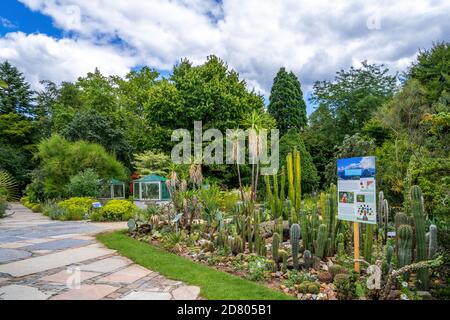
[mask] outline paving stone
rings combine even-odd
[[[44,300],[48,299],[49,295],[40,291],[36,288],[24,285],[7,285],[9,286],[0,287],[0,299],[5,300]]]
[[[49,238],[35,238],[37,239],[32,239],[26,240],[24,241],[28,244],[27,245],[33,244],[37,244],[47,242],[54,240],[55,239]]]
[[[130,284],[152,272],[147,269],[137,265],[133,265],[124,269],[123,269],[97,280],[98,282],[115,283],[126,283]]]
[[[83,285],[78,289],[75,288],[65,292],[52,297],[51,300],[98,300],[103,298],[117,290],[119,288],[113,286],[100,284],[94,285]]]
[[[107,255],[113,253],[114,251],[107,249],[82,247],[80,248],[70,249],[63,251],[42,256],[34,257],[6,264],[0,265],[0,272],[9,274],[15,277],[19,277],[36,273],[60,267],[84,261],[90,259]]]
[[[96,261],[86,265],[82,265],[80,266],[81,270],[91,271],[105,273],[111,272],[123,267],[124,267],[130,264],[130,263],[126,261],[126,260],[119,257],[110,257],[112,258],[108,258]]]
[[[28,243],[24,242],[8,242],[10,243],[5,243],[1,244],[0,242],[0,248],[10,249],[14,249],[22,247],[29,245]]]
[[[25,247],[22,249],[29,250],[56,250],[72,248],[84,246],[92,243],[92,241],[77,239],[72,239],[68,238],[70,239],[55,240],[47,242],[35,244],[30,246]]]
[[[32,253],[22,250],[14,249],[10,249],[0,248],[0,263],[2,263],[14,260],[30,257]]]
[[[74,273],[73,272],[69,272],[66,270],[57,273],[40,278],[39,281],[44,281],[54,283],[66,284],[68,278],[74,275]],[[97,276],[101,274],[99,273],[93,272],[81,271],[80,274],[80,281],[82,282],[89,279]]]
[[[124,296],[119,300],[170,300],[172,297],[170,293],[163,292],[159,292],[139,291],[132,291]]]
[[[51,250],[35,250],[31,252],[34,254],[41,255],[45,255],[50,253],[54,251]]]
[[[0,278],[0,284],[8,280],[8,278]]]
[[[172,295],[175,300],[196,300],[198,297],[200,293],[200,288],[196,286],[182,286],[172,291]]]

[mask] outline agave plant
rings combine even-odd
[[[16,182],[12,176],[6,171],[4,170],[0,170],[0,195],[2,195],[6,196],[8,202],[9,201],[17,201],[19,197],[18,186]]]

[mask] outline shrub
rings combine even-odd
[[[91,197],[95,198],[99,196],[99,177],[97,173],[93,169],[89,168],[79,173],[71,178],[69,183],[65,186],[68,196],[73,197]]]
[[[90,219],[94,221],[125,221],[133,217],[134,212],[137,207],[135,204],[127,200],[111,200],[106,203],[103,207],[95,211],[91,214]]]
[[[31,208],[32,211],[36,213],[39,212],[41,212],[41,205],[39,204],[34,204]]]
[[[60,208],[57,203],[53,202],[49,202],[43,205],[42,206],[42,211],[43,215],[50,217],[53,220],[68,220],[64,218],[64,217],[68,215],[68,210],[64,208]]]
[[[59,220],[82,220],[87,212],[88,213],[91,208],[94,201],[91,197],[74,197],[57,203],[59,208],[65,210],[64,214],[57,215]]]

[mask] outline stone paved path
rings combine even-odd
[[[130,260],[120,256],[113,250],[108,249],[96,241],[95,234],[103,231],[127,228],[125,223],[94,223],[79,221],[67,222],[53,221],[39,213],[35,213],[18,203],[14,203],[9,207],[16,213],[0,220],[0,300],[84,299],[160,300],[181,299],[199,299],[200,288],[193,286],[188,286],[181,282],[170,280],[157,273],[135,264]]]

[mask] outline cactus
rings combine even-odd
[[[294,210],[299,208],[295,208],[295,203],[296,205],[295,199],[294,178],[294,170],[292,153],[288,153],[286,157],[287,172],[288,182],[288,197],[295,209]],[[297,221],[292,221],[295,222]]]
[[[324,223],[319,226],[316,242],[315,252],[316,256],[322,259],[324,256],[326,243],[328,238],[327,235],[327,227]]]
[[[300,153],[295,147],[294,149],[294,163],[295,183],[295,199],[296,199],[295,203],[295,207],[298,211],[301,205],[301,158]]]
[[[429,232],[428,251],[428,260],[431,260],[435,258],[437,249],[437,229],[436,225],[432,224],[429,228]]]
[[[336,238],[335,243],[336,241],[337,252],[339,257],[343,257],[345,254],[344,234],[340,233],[336,236]]]
[[[384,243],[386,243],[387,239],[388,230],[389,214],[389,207],[388,200],[386,199],[384,199],[383,203],[383,207],[384,223]]]
[[[304,264],[305,262],[305,267],[308,269],[312,267],[313,265],[313,258],[311,252],[309,250],[305,250],[303,254]]]
[[[394,219],[395,229],[397,230],[399,226],[405,224],[409,224],[409,220],[407,215],[406,214],[402,212],[399,212],[395,214]]]
[[[300,226],[296,223],[292,225],[290,229],[290,240],[292,248],[293,263],[294,269],[298,270],[299,266],[298,259],[299,246],[300,234]]]
[[[243,241],[240,235],[235,235],[235,237],[230,240],[230,246],[231,252],[235,255],[236,255],[243,252]]]
[[[381,227],[382,227],[383,223],[383,213],[384,195],[383,191],[380,191],[378,195],[378,206],[377,210],[378,226]]]
[[[420,187],[415,185],[411,189],[411,211],[413,216],[415,229],[416,247],[416,258],[417,262],[426,260],[427,256],[425,224],[425,217],[424,212],[422,191],[421,191]],[[418,287],[423,290],[428,290],[428,277],[429,279],[428,269],[424,268],[417,271],[417,278],[419,281]]]
[[[385,258],[383,262],[383,273],[385,274],[389,273],[391,268],[394,249],[391,245],[387,245],[385,249]]]
[[[279,261],[279,257],[278,255],[280,243],[280,237],[279,233],[275,232],[273,235],[272,240],[272,256],[274,261],[277,262]]]
[[[411,226],[407,225],[401,225],[398,229],[398,243],[399,249],[398,247],[397,267],[400,268],[405,266],[411,264],[412,256],[412,243],[413,231]]]
[[[287,271],[287,265],[288,253],[284,250],[279,250],[278,254],[280,258],[282,261],[282,271],[285,272]]]
[[[371,224],[367,224],[366,227],[366,231],[364,245],[364,258],[367,262],[372,263],[372,258],[373,238],[373,225]]]

